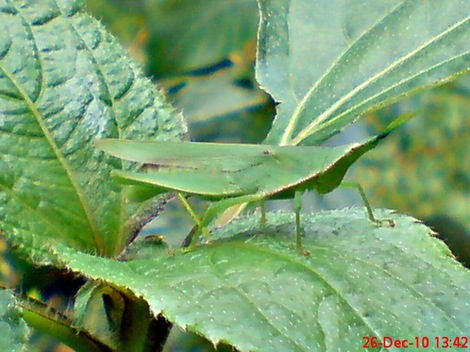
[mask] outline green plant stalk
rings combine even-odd
[[[39,302],[36,302],[30,299],[17,299],[22,309],[22,317],[30,326],[40,332],[48,335],[65,344],[78,352],[98,352],[109,351],[109,349],[98,342],[92,339],[84,333],[70,326],[71,322],[57,314],[52,312],[50,308]]]

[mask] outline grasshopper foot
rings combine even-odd
[[[396,226],[396,224],[394,220],[390,219],[375,219],[375,218],[371,221],[373,222],[378,226],[385,226],[392,227],[392,228]]]
[[[299,249],[298,249],[300,254],[306,257],[309,257],[310,255],[310,251],[309,251],[305,249],[301,248]]]
[[[186,254],[191,252],[197,248],[197,246],[195,245],[191,245],[191,246],[180,248],[181,253]]]

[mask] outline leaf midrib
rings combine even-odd
[[[90,208],[83,190],[76,179],[72,170],[66,159],[60,150],[44,122],[41,115],[36,106],[27,93],[11,73],[2,66],[4,65],[0,65],[2,70],[6,76],[13,84],[17,88],[37,122],[47,141],[57,159],[62,166],[68,178],[80,201],[82,207],[86,216],[91,230],[93,234],[93,238],[96,248],[100,250],[104,249],[104,243],[92,212]],[[41,78],[38,101],[44,89],[44,80]],[[23,18],[24,22],[28,24],[31,33],[33,33],[29,22]],[[37,70],[40,72],[42,78],[42,70]]]
[[[319,85],[350,50],[360,42],[372,29],[383,21],[388,16],[404,5],[406,3],[401,3],[390,11],[366,31],[363,32],[337,59],[317,82],[310,89],[296,108],[288,125],[282,139],[281,145],[286,144],[296,145],[309,136],[326,125],[331,125],[339,119],[343,117],[347,112],[358,108],[354,106],[333,119],[326,124],[321,123],[329,118],[328,117],[333,115],[335,111],[351,98],[368,87],[372,83],[384,76],[390,71],[407,61],[411,60],[414,56],[442,38],[465,24],[470,18],[470,16],[468,16],[447,29],[416,48],[407,54],[399,58],[352,90],[347,94],[343,96],[317,117],[295,137],[288,141],[291,136],[300,116],[309,100]],[[422,74],[437,66],[435,65],[418,73]],[[387,89],[374,95],[376,97],[390,89]],[[403,80],[392,86],[395,87],[407,80]]]
[[[280,145],[295,145],[292,140],[290,143],[288,140],[291,136],[294,129],[296,125],[301,112],[306,103],[313,94],[322,81],[327,78],[330,73],[349,51],[353,47],[359,42],[375,27],[381,23],[384,19],[403,5],[403,3],[399,3],[399,4],[386,13],[374,23],[366,30],[365,30],[353,41],[345,51],[334,60],[330,66],[318,80],[314,84],[308,91],[304,96],[301,101],[297,106],[291,118],[284,134],[283,135]],[[320,120],[317,124],[321,122]]]
[[[429,46],[454,30],[458,28],[470,19],[470,16],[457,23],[445,31],[434,37],[406,55],[401,57],[386,68],[368,79],[345,95],[331,106],[310,124],[291,141],[295,145],[315,132],[315,127],[334,113],[343,103],[347,101],[356,94],[367,88],[369,84],[373,83],[404,62],[412,60],[413,56],[424,50]]]

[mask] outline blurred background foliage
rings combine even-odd
[[[258,87],[254,79],[254,63],[256,52],[256,37],[258,21],[258,12],[256,0],[219,0],[215,3],[211,0],[185,1],[151,0],[117,0],[113,1],[86,1],[87,9],[105,25],[128,49],[130,53],[142,66],[147,75],[153,79],[156,84],[166,91],[169,100],[183,112],[190,125],[190,138],[197,141],[250,142],[254,143],[262,141],[268,130],[274,111],[272,102],[267,94]]]
[[[184,113],[189,125],[189,139],[197,141],[260,143],[265,137],[275,113],[275,104],[256,83],[254,76],[258,14],[256,0],[187,0],[86,0],[86,9],[114,34],[153,81],[166,92],[168,99]],[[419,94],[370,114],[335,139],[335,143],[349,142],[380,131],[393,118],[406,111],[420,111],[419,115],[405,125],[378,148],[364,157],[349,174],[348,179],[360,182],[366,190],[374,207],[392,208],[424,220],[444,238],[460,261],[470,266],[470,118],[470,77],[465,76],[452,83]],[[66,310],[68,300],[62,297],[72,297],[81,280],[42,267],[40,275],[35,268],[10,255],[5,243],[0,243],[0,285],[7,287],[17,287],[33,296],[49,301],[51,306]],[[176,203],[170,205],[165,215],[145,230],[145,234],[164,234],[168,242],[177,245],[192,226],[192,221]],[[207,351],[213,347],[196,337],[176,330],[171,335],[166,351]],[[308,212],[323,207],[343,207],[357,203],[357,196],[335,191],[327,200],[308,197]],[[37,351],[67,351],[65,347],[37,337]],[[223,346],[219,350],[229,350]]]

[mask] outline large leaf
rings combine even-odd
[[[54,253],[64,266],[95,279],[104,280],[123,289],[127,288],[147,300],[154,314],[163,314],[181,327],[203,335],[213,342],[226,341],[241,350],[328,351],[362,350],[364,336],[406,338],[417,336],[441,336],[443,331],[448,336],[464,336],[469,334],[468,305],[470,298],[470,273],[449,257],[450,253],[443,243],[432,237],[430,229],[419,223],[416,219],[383,211],[375,215],[394,219],[396,227],[379,227],[368,220],[363,209],[350,210],[321,213],[302,217],[302,224],[305,235],[304,245],[310,252],[310,256],[301,255],[295,250],[293,214],[269,214],[267,231],[260,232],[257,215],[235,222],[214,234],[220,240],[185,254],[168,252],[157,240],[154,248],[149,242],[129,254],[128,261],[124,262],[88,255],[60,245]]]
[[[183,131],[181,116],[173,112],[153,86],[129,60],[111,36],[93,19],[81,12],[78,1],[22,1],[0,0],[0,224],[6,235],[30,236],[34,234],[44,238],[58,238],[75,248],[110,255],[120,252],[133,234],[123,223],[131,209],[124,204],[120,189],[108,176],[110,169],[118,165],[91,146],[92,140],[112,136],[116,137],[158,140],[179,139]]]
[[[28,338],[28,334],[29,332],[25,322],[21,317],[20,311],[16,306],[15,298],[9,291],[0,289],[0,331],[2,332],[0,336],[0,351],[17,352],[26,351],[26,345]]]
[[[468,68],[470,46],[468,39],[470,32],[470,2],[462,0],[438,0],[434,1],[416,0],[359,0],[318,0],[259,0],[262,14],[260,25],[257,70],[258,81],[280,102],[277,116],[266,142],[270,144],[318,144],[341,130],[358,116],[369,110],[377,108],[424,86],[435,85]]]

